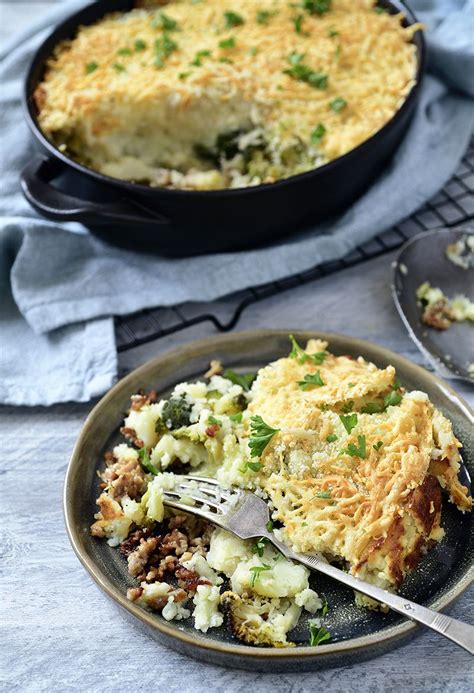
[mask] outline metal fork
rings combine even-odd
[[[163,503],[173,508],[202,517],[243,539],[265,537],[287,558],[303,564],[313,570],[321,572],[358,591],[384,604],[407,617],[432,629],[465,649],[474,655],[474,627],[415,603],[362,580],[335,567],[319,556],[298,554],[274,537],[273,532],[266,529],[270,518],[267,503],[252,492],[236,488],[224,489],[213,479],[195,476],[185,476],[179,481],[174,489],[164,491]],[[195,505],[190,505],[182,500],[191,499]]]

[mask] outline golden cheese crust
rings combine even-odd
[[[275,508],[275,518],[283,522],[283,537],[302,553],[317,552],[346,561],[354,574],[386,587],[399,587],[407,571],[413,569],[430,541],[439,541],[444,534],[440,526],[442,486],[461,510],[470,510],[472,500],[458,480],[460,444],[454,436],[450,422],[437,411],[423,392],[406,393],[396,381],[394,367],[380,369],[361,358],[356,360],[327,353],[319,364],[296,358],[283,358],[261,369],[252,389],[254,394],[249,410],[280,431],[265,448],[262,458],[262,486]],[[327,343],[312,341],[306,347],[306,354],[325,353]],[[305,376],[317,374],[319,384],[301,388]]]
[[[380,129],[397,111],[415,82],[416,49],[411,39],[420,26],[401,27],[402,16],[374,12],[374,0],[333,0],[327,4],[328,11],[312,13],[284,0],[233,0],[232,4],[216,0],[171,0],[157,9],[137,9],[127,13],[110,14],[94,25],[81,27],[75,38],[58,45],[35,95],[41,128],[56,143],[95,168],[110,172],[127,158],[130,171],[140,177],[135,158],[149,167],[140,174],[151,178],[153,167],[169,167],[182,171],[199,164],[191,151],[195,144],[210,147],[221,132],[263,128],[273,166],[253,178],[272,180],[329,161],[352,149]],[[284,146],[296,141],[308,151],[288,154]],[[156,129],[176,144],[170,149],[164,147]]]

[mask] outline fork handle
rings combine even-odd
[[[428,627],[449,639],[466,650],[471,654],[474,654],[474,627],[468,624],[415,603],[398,595],[371,584],[343,571],[315,556],[306,556],[292,551],[283,544],[279,542],[269,534],[265,534],[286,557],[299,562],[313,570],[323,573],[352,588],[388,606],[392,609],[415,621]]]

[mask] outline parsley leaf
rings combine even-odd
[[[364,413],[370,414],[379,413],[383,412],[383,406],[377,403],[371,402],[369,402],[361,408],[361,412]]]
[[[322,611],[322,615],[323,617],[327,615],[329,611],[329,606],[326,598],[324,597],[323,596],[324,602],[323,600],[323,605],[321,611]]]
[[[191,73],[189,72],[182,72],[178,74],[178,77],[181,81],[186,79]]]
[[[257,375],[252,373],[240,374],[230,369],[224,370],[223,377],[228,380],[229,380],[233,383],[241,386],[244,391],[249,391],[252,384]]]
[[[315,498],[326,499],[330,499],[332,495],[330,490],[326,490],[328,491],[322,491],[318,492],[315,496]]]
[[[393,389],[391,392],[384,397],[384,407],[387,408],[390,406],[397,406],[402,400],[402,395]]]
[[[373,449],[377,451],[380,449],[383,444],[383,442],[381,441],[376,442],[378,443],[373,444]]]
[[[274,436],[280,429],[273,428],[267,425],[260,416],[256,415],[251,417],[251,435],[249,439],[249,445],[251,457],[255,457],[260,456],[265,448]],[[252,463],[247,463],[248,467]]]
[[[377,6],[373,8],[374,12],[378,14],[382,14],[386,11],[385,10],[383,7]]]
[[[118,72],[122,72],[126,71],[126,69],[122,64],[118,63],[114,63],[113,66],[114,69]]]
[[[339,437],[335,434],[330,434],[326,437],[326,441],[329,443],[331,443],[337,440],[338,438]]]
[[[328,75],[314,70],[302,62],[304,58],[304,54],[292,52],[288,58],[288,60],[292,67],[283,70],[283,73],[298,81],[302,81],[317,89],[324,89],[327,87]]]
[[[331,109],[335,112],[339,112],[344,108],[347,106],[347,102],[344,98],[340,97],[337,97],[331,101],[329,105]]]
[[[221,40],[218,44],[220,48],[225,49],[234,48],[236,44],[235,38],[233,37],[229,37],[229,38]]]
[[[300,7],[310,14],[318,14],[320,15],[329,11],[331,6],[331,0],[299,0],[301,1],[294,6]]]
[[[342,423],[348,434],[350,434],[352,430],[356,427],[358,422],[358,418],[356,413],[353,413],[345,416],[341,414],[339,417]]]
[[[265,537],[260,537],[256,543],[251,547],[251,552],[255,554],[258,554],[259,557],[262,557],[264,553],[264,549],[265,547],[269,542],[269,540]]]
[[[196,52],[194,59],[191,61],[191,65],[197,66],[201,66],[202,64],[202,58],[211,56],[211,51],[206,49],[202,50],[200,50]]]
[[[141,466],[146,471],[154,475],[159,474],[159,470],[153,465],[150,459],[150,456],[146,447],[142,447],[142,448],[138,450],[138,454]]]
[[[336,30],[337,29],[331,28],[328,33],[328,37],[332,38],[338,36],[339,34],[340,33]]]
[[[312,132],[310,137],[312,145],[313,144],[319,144],[322,138],[325,134],[326,130],[325,126],[321,123],[319,123]]]
[[[354,400],[349,400],[343,404],[341,408],[341,409],[344,413],[348,413],[352,411],[353,409],[354,404]]]
[[[292,18],[292,21],[294,25],[296,33],[301,35],[308,36],[310,35],[308,33],[303,31],[303,27],[302,26],[304,20],[304,16],[303,14],[299,14]]]
[[[147,46],[147,44],[142,39],[138,38],[135,41],[134,45],[135,51],[139,52],[145,50]]]
[[[126,47],[119,49],[117,52],[118,55],[131,55],[132,51],[127,47]]]
[[[330,640],[331,636],[329,632],[324,626],[318,628],[315,623],[310,623],[310,633],[309,644],[312,646],[317,646],[321,644],[326,641]]]
[[[94,61],[91,62],[86,64],[85,69],[86,74],[90,74],[95,71],[98,67],[98,64]]]
[[[297,360],[299,364],[303,364],[310,361],[317,365],[321,365],[324,361],[326,357],[327,353],[324,351],[311,354],[306,353],[299,345],[293,335],[289,335],[289,338],[292,345],[292,349],[289,355],[289,358],[293,358]]]
[[[177,21],[160,11],[155,17],[152,22],[152,28],[160,28],[166,31],[179,31],[179,27]]]
[[[229,418],[232,422],[241,423],[243,414],[241,413],[243,412],[239,412],[228,416],[230,417]]]
[[[349,443],[347,447],[341,450],[341,453],[347,454],[351,456],[360,458],[365,460],[366,456],[366,440],[365,435],[358,435],[358,443],[357,447],[354,443]]]
[[[246,468],[250,469],[252,471],[256,472],[260,471],[263,467],[263,464],[260,462],[247,462],[246,464]]]
[[[224,12],[225,26],[227,28],[232,28],[244,24],[244,20],[242,16],[234,12],[230,11]]]
[[[264,564],[261,566],[254,566],[250,568],[249,567],[249,571],[253,573],[252,575],[251,582],[251,586],[254,587],[255,583],[258,579],[261,573],[272,569],[270,565]]]
[[[218,419],[211,415],[210,415],[207,420],[208,423],[215,425],[221,426],[222,424],[222,422]]]
[[[321,377],[319,369],[315,374],[305,374],[303,381],[297,381],[299,386],[302,390],[306,390],[313,386],[320,387],[325,385]]]
[[[273,526],[273,522],[274,521],[270,520],[266,523],[266,528],[268,532],[272,532],[274,527]]]
[[[155,59],[155,63],[157,67],[163,67],[165,59],[170,56],[172,52],[176,50],[178,46],[169,36],[167,33],[163,33],[163,34],[160,38],[156,39],[154,47],[156,56]]]
[[[271,17],[276,13],[273,11],[263,10],[259,10],[256,14],[256,19],[257,23],[264,25],[266,25]]]

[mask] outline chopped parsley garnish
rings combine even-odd
[[[373,449],[377,451],[382,447],[383,443],[382,441],[378,441],[377,443],[373,444]]]
[[[313,144],[319,144],[322,138],[325,134],[326,130],[325,126],[321,123],[320,122],[312,132],[310,137],[312,145]]]
[[[393,389],[391,392],[384,397],[384,407],[387,408],[390,406],[397,406],[402,400],[402,395]]]
[[[312,646],[317,646],[331,639],[331,635],[324,626],[318,627],[315,623],[310,623],[310,633],[309,644]]]
[[[192,73],[188,72],[182,72],[178,74],[178,78],[181,80],[184,80]]]
[[[170,56],[172,52],[176,50],[178,47],[177,43],[172,40],[167,33],[163,33],[163,35],[155,41],[155,55],[156,53],[155,62],[156,66],[163,67],[166,58]]]
[[[211,56],[211,51],[206,49],[204,49],[196,52],[194,59],[191,61],[191,65],[197,66],[201,66],[202,64],[202,58]]]
[[[126,69],[122,64],[118,63],[114,63],[113,66],[114,69],[118,72],[122,72],[126,71]]]
[[[242,25],[244,24],[244,20],[242,16],[234,12],[230,11],[224,12],[225,26],[227,28],[231,28]]]
[[[243,415],[242,412],[238,412],[229,416],[229,418],[232,422],[241,423]]]
[[[311,68],[303,63],[304,55],[293,51],[288,58],[288,60],[292,66],[282,71],[283,73],[288,75],[295,80],[302,81],[317,89],[323,89],[327,87],[328,77],[326,74],[315,71]]]
[[[315,497],[317,498],[324,499],[330,499],[332,496],[332,494],[330,490],[326,490],[328,491],[321,491],[317,493]]]
[[[236,44],[235,38],[233,37],[229,37],[229,38],[221,40],[218,45],[219,45],[219,48],[224,49],[234,48]]]
[[[341,408],[342,412],[344,413],[348,413],[352,411],[354,406],[354,400],[349,400],[343,404]]]
[[[303,31],[303,24],[304,18],[305,18],[303,14],[299,14],[292,18],[292,21],[294,25],[296,33],[300,35],[306,36],[310,36],[309,35],[308,33]]]
[[[273,522],[274,521],[270,520],[266,523],[266,528],[268,532],[273,532]]]
[[[332,110],[337,113],[347,106],[347,101],[343,98],[341,97],[337,97],[331,101],[329,105],[331,109]]]
[[[331,0],[301,0],[293,6],[299,7],[303,9],[310,14],[317,14],[321,15],[329,11],[331,6]]]
[[[223,422],[213,416],[211,415],[210,415],[207,420],[208,423],[211,424],[219,426],[221,426]]]
[[[252,574],[251,582],[251,586],[254,587],[255,583],[258,579],[260,575],[260,573],[271,570],[272,569],[270,565],[264,564],[260,566],[254,566],[250,568],[249,569],[249,570]]]
[[[299,386],[302,390],[306,390],[314,386],[319,387],[324,386],[325,384],[322,379],[319,370],[314,374],[306,374],[302,381],[297,381]]]
[[[233,60],[227,57],[220,57],[219,60],[220,63],[233,64],[234,62]]]
[[[383,7],[377,6],[373,8],[375,13],[379,14],[383,14],[385,11],[385,9]]]
[[[98,64],[94,61],[91,62],[86,64],[85,69],[86,74],[90,74],[95,71],[98,67]]]
[[[331,38],[335,37],[339,35],[339,33],[336,29],[332,28],[331,28],[328,33],[328,36]]]
[[[352,430],[356,427],[358,422],[358,418],[356,413],[345,415],[340,415],[339,417],[342,423],[348,434],[350,434]]]
[[[353,443],[349,443],[347,447],[341,450],[341,453],[347,454],[353,457],[357,457],[362,459],[366,459],[366,440],[365,435],[358,435],[358,446]]]
[[[361,412],[364,413],[370,414],[379,413],[383,412],[384,407],[380,404],[372,402],[369,402],[361,408]]]
[[[117,52],[117,54],[122,55],[131,55],[132,51],[131,52],[130,48],[125,47],[120,49]]]
[[[339,437],[335,434],[330,434],[326,437],[326,441],[329,443],[335,442],[338,438]]]
[[[142,447],[142,448],[138,450],[138,454],[141,466],[146,471],[154,475],[158,475],[159,471],[151,461],[150,456],[146,447]]]
[[[256,19],[257,23],[264,25],[266,25],[271,17],[276,13],[274,11],[264,10],[259,10],[256,14]]]
[[[251,417],[251,434],[249,440],[249,445],[251,457],[256,457],[260,456],[265,448],[271,440],[280,429],[276,429],[271,427],[263,421],[262,417],[257,415]],[[247,463],[248,467],[251,463]]]
[[[352,388],[357,384],[353,382],[349,382],[348,385],[349,388]]]
[[[244,473],[249,469],[254,472],[258,472],[259,471],[263,468],[263,464],[259,462],[249,462],[251,461],[247,462],[246,463],[244,467],[241,471]]]
[[[147,45],[143,39],[137,38],[134,43],[134,47],[136,52],[138,52],[142,51],[146,49]]]
[[[260,537],[260,538],[251,548],[251,552],[255,554],[258,554],[259,557],[262,557],[264,553],[265,546],[269,543],[269,540],[265,537]]]
[[[224,370],[223,377],[226,379],[237,385],[240,385],[244,391],[249,391],[252,384],[256,377],[256,374],[252,373],[240,374],[230,369]]]
[[[324,602],[323,600],[323,605],[321,610],[322,614],[323,617],[327,615],[329,611],[329,606],[326,598],[324,597],[323,596]]]
[[[179,27],[177,21],[160,11],[155,17],[152,22],[153,28],[160,28],[166,31],[179,31]]]
[[[299,345],[293,335],[289,335],[289,338],[292,345],[292,349],[289,355],[289,358],[294,358],[299,362],[297,363],[303,364],[309,361],[317,365],[321,365],[324,361],[327,355],[326,351],[318,352],[313,354],[309,354],[304,351]]]

